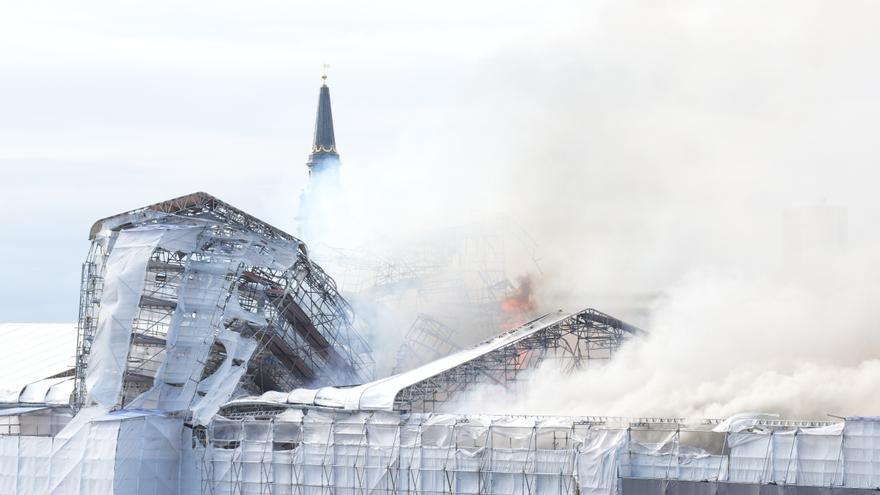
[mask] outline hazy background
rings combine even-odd
[[[757,382],[777,385],[785,378],[805,386],[785,388],[793,396],[829,386],[839,395],[807,396],[792,414],[861,408],[863,414],[880,412],[833,382],[862,383],[870,389],[878,347],[875,311],[878,288],[878,169],[880,4],[873,1],[615,1],[559,2],[323,3],[265,2],[120,2],[2,4],[0,19],[0,197],[4,213],[0,253],[6,282],[0,286],[0,321],[72,322],[76,319],[79,267],[86,253],[88,228],[95,219],[197,190],[206,191],[291,232],[312,134],[321,64],[330,63],[334,116],[347,189],[364,204],[361,214],[375,235],[397,234],[497,216],[512,218],[535,238],[542,275],[535,281],[541,309],[613,306],[617,296],[649,294],[651,313],[641,321],[655,336],[611,371],[627,387],[648,383],[642,395],[610,397],[621,388],[575,389],[592,414],[684,411],[709,414],[776,405],[764,391],[739,404],[733,400]],[[842,241],[786,235],[788,212],[828,207],[844,216]],[[513,260],[512,271],[532,271],[531,260]],[[673,409],[658,406],[674,395],[679,400]]]

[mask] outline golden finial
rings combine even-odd
[[[326,81],[328,77],[328,70],[330,66],[329,64],[323,64],[323,70],[322,81],[323,85],[326,85]]]

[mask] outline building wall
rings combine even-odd
[[[711,482],[699,482],[693,481],[622,478],[621,483],[621,495],[866,495],[870,493],[876,493],[876,490],[840,487],[815,487],[792,485],[775,485],[748,483]]]

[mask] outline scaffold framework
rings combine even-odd
[[[215,391],[220,376],[234,382],[223,386],[225,401],[232,397],[323,383],[359,383],[372,378],[372,357],[369,347],[353,328],[354,312],[339,294],[332,279],[311,259],[301,241],[207,194],[196,193],[100,220],[90,229],[92,244],[82,272],[75,398],[77,408],[101,400],[88,385],[91,366],[93,384],[118,372],[124,373],[120,392],[111,390],[104,402],[185,410]],[[130,344],[122,348],[110,339],[111,324],[119,327],[115,333],[130,332]],[[109,369],[115,356],[126,361],[120,369]],[[95,342],[104,342],[104,353],[95,358]],[[110,370],[97,377],[101,365]]]
[[[416,412],[432,412],[458,397],[463,392],[478,384],[492,383],[507,387],[513,386],[527,372],[552,359],[564,371],[571,371],[589,366],[596,361],[608,361],[627,339],[643,332],[638,328],[593,309],[585,309],[554,322],[511,342],[432,375],[408,386],[397,393],[395,401],[395,409]],[[539,324],[546,316],[522,326],[526,328]],[[517,329],[509,333],[521,331]]]
[[[420,314],[409,329],[397,353],[396,363],[392,373],[399,373],[427,363],[431,361],[450,354],[461,347],[453,341],[455,330],[428,315]]]

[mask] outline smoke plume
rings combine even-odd
[[[438,149],[436,142],[416,142],[414,146],[437,149],[435,154],[413,153],[402,188],[387,205],[373,197],[374,216],[386,229],[408,232],[416,225],[449,224],[483,214],[515,218],[536,241],[540,268],[533,291],[528,279],[522,280],[510,304],[534,306],[538,311],[595,307],[647,328],[649,336],[627,346],[609,365],[564,377],[549,363],[515,393],[479,391],[458,407],[500,412],[631,415],[722,416],[749,410],[766,410],[800,417],[880,412],[870,386],[880,366],[880,346],[875,319],[880,263],[874,255],[879,239],[871,224],[880,217],[870,186],[878,178],[868,130],[880,123],[880,103],[871,84],[880,83],[880,73],[864,64],[880,37],[872,27],[880,8],[865,2],[832,5],[822,2],[663,3],[628,1],[584,5],[556,35],[503,46],[488,59],[483,86],[494,90],[453,110],[459,136],[481,136],[478,141],[457,140]],[[536,272],[525,259],[508,256],[509,273]],[[806,212],[806,222],[793,222],[791,212]]]
[[[875,414],[880,410],[880,401],[872,391],[880,364],[877,354],[880,343],[873,306],[880,282],[880,265],[874,254],[867,258],[850,256],[831,264],[822,259],[800,269],[811,272],[812,280],[788,280],[776,273],[694,272],[666,292],[652,310],[648,335],[629,342],[609,364],[565,376],[550,361],[536,371],[521,389],[476,391],[453,408],[485,410],[500,413],[565,414],[631,416],[725,417],[743,411],[770,411],[790,417],[823,419],[828,414],[844,415]]]

